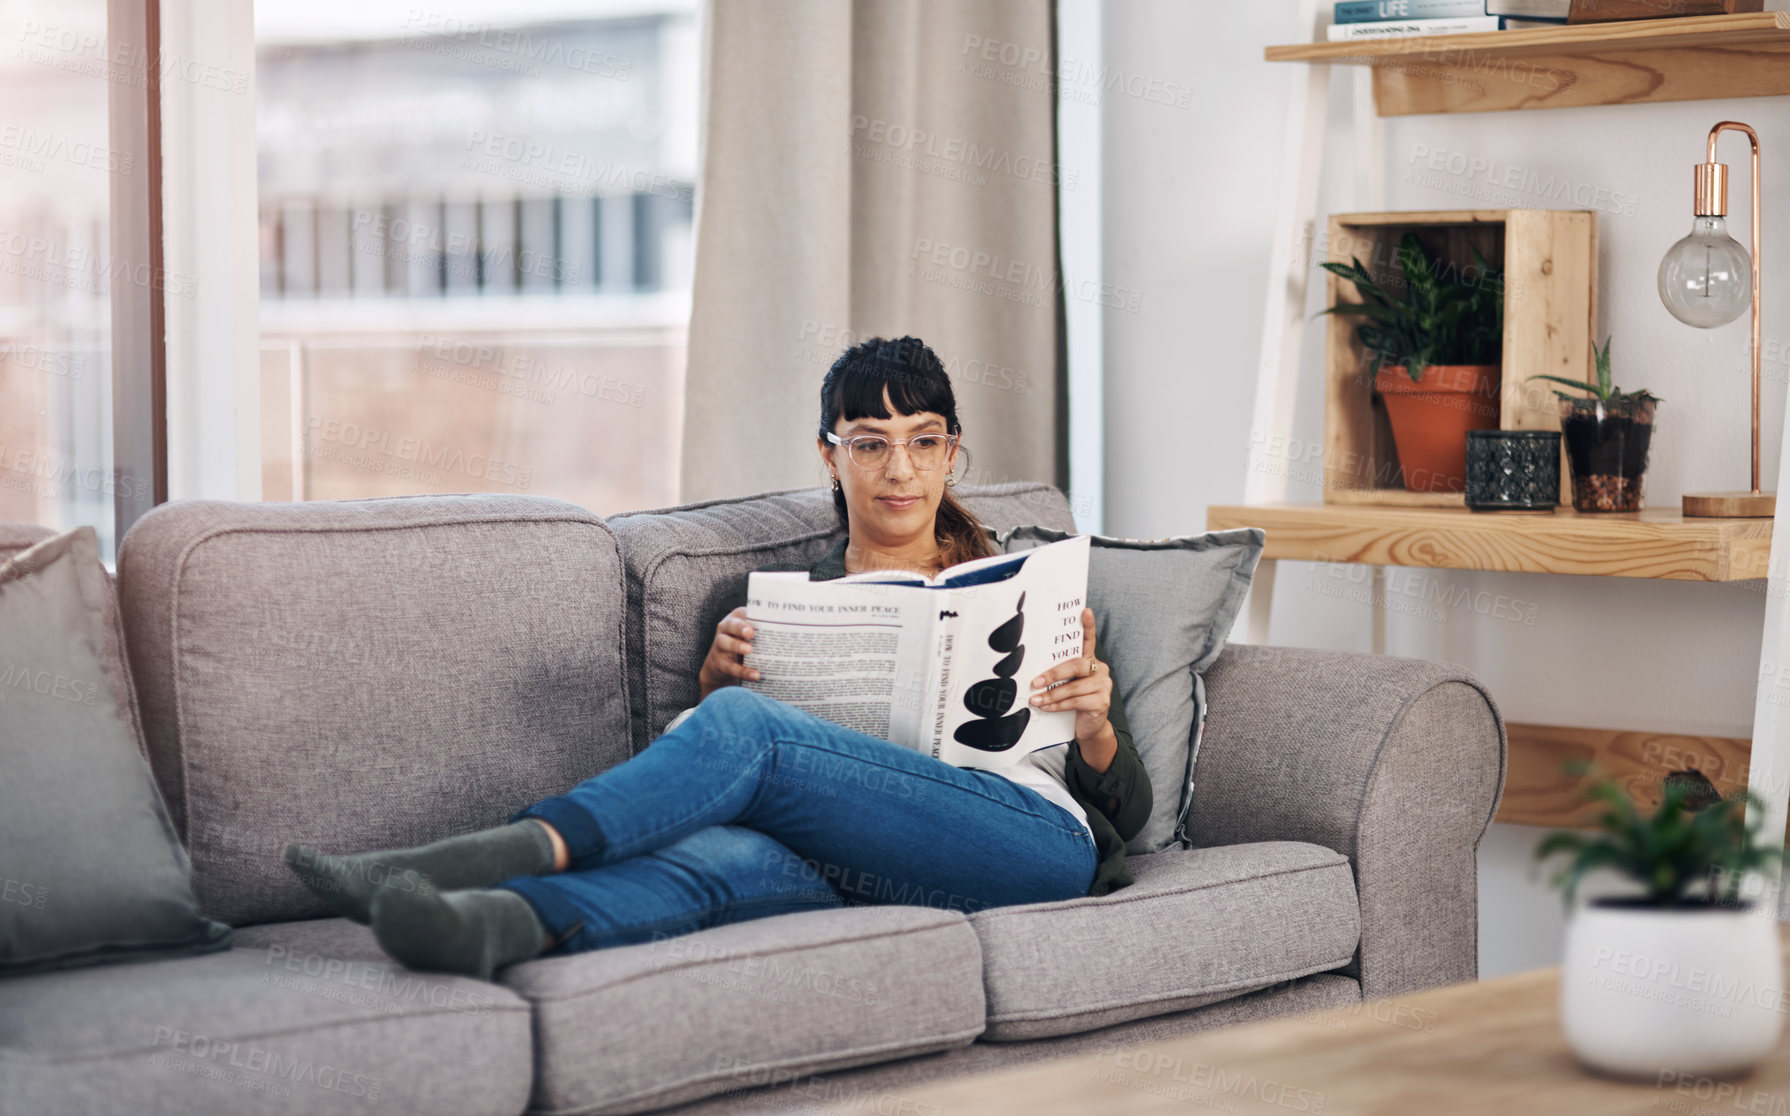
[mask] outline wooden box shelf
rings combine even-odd
[[[1381,115],[1516,110],[1790,94],[1790,12],[1779,11],[1567,26],[1458,35],[1270,46],[1264,53],[1269,61],[1330,62],[1371,65],[1376,104]]]
[[[1504,429],[1558,429],[1558,415],[1552,390],[1528,377],[1544,373],[1589,381],[1592,373],[1590,349],[1596,313],[1597,215],[1589,210],[1461,210],[1335,214],[1329,219],[1326,259],[1344,264],[1357,257],[1380,284],[1396,291],[1403,282],[1396,249],[1407,231],[1416,232],[1444,280],[1474,282],[1474,251],[1503,269],[1504,319],[1499,426]],[[1324,498],[1328,503],[1410,506],[1465,507],[1461,492],[1405,490],[1384,405],[1372,387],[1367,352],[1355,336],[1360,316],[1330,314],[1326,328]],[[1326,306],[1361,300],[1354,284],[1330,274],[1327,278]],[[1569,497],[1563,462],[1563,498]]]
[[[1604,808],[1585,796],[1592,779],[1566,771],[1567,761],[1590,764],[1620,784],[1640,809],[1651,810],[1660,802],[1667,777],[1675,772],[1697,772],[1723,797],[1732,796],[1747,787],[1751,746],[1749,739],[1623,730],[1506,723],[1508,747],[1506,783],[1495,820],[1502,823],[1541,826],[1589,827]]]

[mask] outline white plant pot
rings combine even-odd
[[[1592,904],[1575,910],[1568,924],[1561,978],[1561,1021],[1570,1048],[1585,1065],[1608,1074],[1656,1081],[1665,1073],[1716,1078],[1744,1073],[1772,1050],[1780,1036],[1786,1005],[1777,922],[1757,904],[1742,909],[1698,908],[1673,910]]]

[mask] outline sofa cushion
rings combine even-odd
[[[353,941],[353,935],[320,927],[321,935],[302,930],[281,947],[245,947],[198,957],[0,979],[0,1112],[53,1116],[126,1111],[186,1116],[395,1112],[514,1114],[524,1111],[533,1075],[529,1007],[512,994],[490,983],[409,972],[388,962],[309,951],[299,942]]]
[[[738,594],[749,571],[782,562],[808,566],[819,560],[842,534],[829,490],[817,487],[710,501],[614,517],[608,521],[619,541],[627,572],[630,691],[635,752],[659,736],[676,713],[697,703],[700,692],[696,677],[727,600]],[[1035,523],[1071,531],[1074,525],[1065,496],[1051,485],[1028,482],[957,487],[954,494],[986,525],[1000,529]]]
[[[1148,540],[1090,535],[1088,602],[1096,616],[1098,642],[1112,666],[1135,747],[1150,778],[1153,793],[1151,814],[1142,829],[1125,844],[1128,854],[1143,855],[1184,843],[1184,823],[1190,806],[1205,707],[1202,674],[1217,660],[1246,596],[1265,542],[1259,527]],[[1000,545],[1010,553],[1070,538],[1066,532],[1028,525],[1000,534]]]
[[[172,503],[144,515],[123,541],[119,580],[131,661],[140,694],[152,766],[191,855],[196,893],[206,913],[239,924],[326,914],[280,860],[287,841],[302,841],[332,853],[411,845],[504,822],[513,810],[568,788],[628,756],[620,558],[612,535],[599,519],[573,504],[543,498],[487,495],[381,499],[303,504]]]
[[[0,973],[228,949],[230,928],[199,916],[188,863],[140,748],[131,684],[122,659],[113,592],[100,561],[94,528],[83,526],[0,560],[0,850]]]
[[[975,934],[960,913],[918,907],[868,906],[769,917],[648,943],[527,962],[500,973],[503,984],[534,1005],[537,1073],[532,1110],[543,1113],[636,1113],[672,1105],[762,1081],[768,1071],[782,1078],[956,1048],[969,1044],[984,1026],[981,961]]]
[[[1349,862],[1335,851],[1307,843],[1281,841],[1189,850],[1173,849],[1127,860],[1136,882],[1108,896],[985,910],[969,917],[981,941],[988,1001],[987,1041],[1011,1041],[1077,1033],[1130,1020],[1202,1006],[1303,975],[1339,968],[1350,963],[1359,939],[1359,910]]]
[[[129,708],[123,711],[128,715],[133,735],[139,749],[143,751],[142,728],[134,685],[131,681],[123,643],[123,629],[112,575],[108,570],[105,575],[108,587],[103,604],[105,627],[108,633],[105,666],[107,678],[115,689],[122,689],[130,693]],[[14,522],[0,522],[0,563],[58,533],[42,525]]]
[[[49,538],[54,537],[55,532],[48,528],[40,525],[16,522],[0,522],[0,562],[14,554]]]

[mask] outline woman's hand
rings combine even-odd
[[[1084,608],[1081,617],[1083,632],[1082,656],[1059,664],[1033,678],[1030,704],[1042,711],[1073,710],[1076,716],[1074,733],[1084,761],[1097,772],[1104,773],[1117,751],[1117,737],[1108,720],[1112,691],[1111,673],[1095,656],[1095,620],[1092,608]]]
[[[703,699],[716,689],[759,678],[759,672],[743,664],[743,655],[751,651],[752,626],[746,621],[746,607],[740,606],[733,610],[718,623],[714,639],[699,672],[700,695]]]

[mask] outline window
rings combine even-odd
[[[565,498],[604,514],[675,502],[690,281],[699,76],[696,1],[456,3],[437,9],[407,5],[319,5],[310,0],[256,0],[260,249],[263,487],[269,501],[453,492],[531,493]]]
[[[114,139],[109,122],[110,98],[141,90],[141,51],[108,36],[106,0],[26,0],[8,5],[0,18],[7,110],[0,124],[0,520],[29,522],[60,529],[90,524],[100,536],[102,553],[113,553],[120,504],[140,515],[154,499],[149,479],[122,474],[115,466],[113,432],[113,302],[147,296],[150,283],[134,284],[134,268],[115,265],[111,209],[114,191],[143,191],[150,171],[124,141]]]

